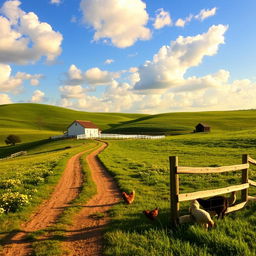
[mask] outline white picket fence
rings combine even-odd
[[[118,134],[101,134],[97,137],[89,137],[84,134],[80,134],[82,135],[77,135],[77,139],[90,139],[94,138],[103,139],[161,139],[165,138],[165,135],[156,136],[144,135],[136,135]]]

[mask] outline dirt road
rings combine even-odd
[[[108,222],[107,211],[115,204],[119,202],[121,198],[120,193],[112,178],[106,171],[104,167],[97,158],[97,154],[103,150],[107,146],[105,143],[102,147],[87,156],[87,161],[92,172],[92,177],[94,181],[97,186],[97,194],[90,200],[88,202],[81,211],[75,218],[72,226],[67,234],[67,240],[64,245],[66,250],[67,247],[69,252],[69,256],[98,256],[102,255],[102,242],[103,230],[105,226]]]
[[[35,214],[31,217],[29,221],[21,226],[22,232],[20,232],[11,238],[9,240],[4,248],[2,256],[21,256],[30,255],[31,251],[31,244],[25,239],[27,233],[46,228],[54,224],[58,217],[73,199],[74,199],[78,196],[83,181],[80,163],[79,159],[83,153],[90,151],[88,150],[77,154],[70,158],[61,178],[49,200],[45,201],[38,209]],[[74,249],[77,243],[84,251],[84,246],[79,245],[81,241],[88,240],[87,238],[90,237],[90,248],[93,247],[97,248],[98,253],[101,249],[101,233],[102,227],[107,221],[105,218],[93,224],[94,232],[92,228],[86,228],[83,230],[77,230],[81,228],[76,221],[81,222],[87,222],[85,214],[87,214],[86,209],[92,209],[97,208],[104,212],[111,206],[106,206],[117,202],[119,197],[118,191],[111,178],[107,174],[100,164],[96,156],[101,151],[107,146],[104,143],[101,147],[87,157],[87,160],[91,169],[93,178],[97,185],[98,192],[89,206],[85,205],[85,210],[80,213],[76,219],[68,240],[68,245],[71,252],[76,250]],[[72,255],[101,255],[99,254],[69,254]],[[88,221],[89,222],[87,227],[91,227],[91,222],[89,218]],[[78,223],[82,225],[84,223]]]

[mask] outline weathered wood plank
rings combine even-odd
[[[249,167],[242,169],[242,173],[241,182],[244,184],[248,183],[248,169]],[[241,191],[241,198],[243,202],[246,202],[248,199],[248,188]],[[249,164],[248,161],[248,156],[249,158],[248,154],[243,154],[242,157],[242,164]]]
[[[245,206],[247,202],[242,202],[233,206],[229,207],[228,208],[226,212],[227,213],[233,212],[241,209]]]
[[[171,208],[171,225],[173,226],[177,226],[178,224],[178,219],[179,203],[178,199],[179,189],[179,175],[177,174],[178,158],[177,156],[171,156],[173,157],[169,157],[170,167],[170,190]]]
[[[202,174],[217,173],[228,172],[232,171],[236,171],[249,168],[249,164],[248,163],[246,164],[242,164],[229,166],[213,167],[188,167],[178,166],[177,169],[177,173],[180,174]]]
[[[256,200],[256,196],[248,196],[248,200]]]
[[[243,190],[244,189],[249,188],[249,183],[244,183],[246,184],[235,185],[224,188],[208,190],[195,192],[189,193],[179,194],[178,199],[179,202],[193,200],[198,198],[202,198],[214,196],[232,192],[235,191]]]
[[[248,157],[249,164],[250,163],[254,165],[256,165],[256,160],[255,160],[249,156]]]
[[[248,182],[249,184],[256,187],[256,182],[252,180],[249,179]]]

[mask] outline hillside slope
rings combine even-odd
[[[119,133],[148,133],[152,134],[156,133],[175,134],[184,134],[193,132],[196,125],[201,122],[210,125],[213,133],[217,132],[255,130],[256,128],[256,110],[226,111],[198,112],[169,113],[153,115],[137,114],[113,113],[97,113],[77,111],[69,109],[54,106],[28,103],[17,103],[19,104],[0,105],[0,145],[4,145],[4,140],[9,133],[20,135],[23,142],[33,141],[47,138],[52,135],[62,134],[73,120],[79,119],[84,120],[90,120],[99,126],[104,132]]]
[[[54,106],[29,103],[18,103],[16,104],[0,105],[0,144],[4,144],[4,138],[9,134],[13,133],[19,135],[23,142],[28,141],[35,141],[33,140],[48,138],[49,136],[63,133],[71,122],[76,119],[85,120],[89,120],[93,122],[103,130],[109,129],[117,125],[142,117],[147,116],[142,114],[105,113],[95,113],[78,111]]]
[[[256,110],[240,110],[238,111],[222,111],[200,112],[196,112],[170,113],[154,115],[147,116],[141,117],[136,120],[122,124],[111,129],[112,132],[130,132],[132,133],[137,132],[156,133],[179,134],[190,133],[194,130],[196,125],[201,122],[207,124],[211,126],[212,132],[231,131],[248,130],[252,130],[256,128]]]

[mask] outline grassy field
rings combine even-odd
[[[105,237],[106,246],[105,251],[106,255],[134,256],[147,255],[174,256],[178,255],[217,256],[239,255],[244,256],[256,255],[256,246],[254,240],[256,233],[256,204],[249,203],[244,210],[228,215],[224,221],[217,221],[217,227],[209,232],[195,225],[183,225],[176,230],[169,229],[169,156],[179,156],[179,165],[192,166],[216,166],[237,164],[241,163],[242,154],[249,154],[256,159],[256,110],[188,113],[173,113],[154,115],[88,113],[76,111],[50,106],[35,104],[13,104],[0,106],[0,145],[8,134],[13,133],[21,136],[23,143],[13,146],[0,146],[0,158],[22,150],[28,151],[28,155],[9,160],[0,160],[0,196],[6,193],[14,193],[8,198],[18,197],[21,207],[14,212],[8,209],[8,214],[0,214],[0,237],[4,237],[12,231],[18,228],[20,223],[26,220],[32,211],[43,199],[48,197],[59,178],[67,160],[72,154],[81,151],[81,147],[94,147],[96,142],[89,142],[85,146],[83,141],[70,140],[58,141],[50,141],[46,139],[51,135],[61,133],[68,124],[75,119],[91,120],[107,132],[146,133],[153,133],[182,134],[178,136],[170,136],[163,140],[115,140],[109,141],[109,148],[101,154],[100,158],[114,177],[122,191],[136,190],[136,199],[134,204],[128,206],[122,203],[114,206],[110,213],[112,221],[107,230]],[[60,251],[61,233],[69,222],[70,217],[80,208],[75,205],[65,212],[59,222],[50,230],[40,231],[30,235],[34,242],[35,255],[46,255],[47,250],[54,255],[60,255],[64,252]],[[180,192],[189,192],[232,185],[239,183],[242,175],[236,172],[225,174],[193,175],[182,175],[181,179]],[[95,190],[89,176],[84,184],[84,189],[77,203],[87,200]],[[160,207],[159,221],[151,222],[142,214],[142,210]],[[198,122],[208,123],[212,129],[212,133],[191,133]],[[184,214],[188,213],[189,203],[181,203],[181,210]],[[41,243],[37,239],[46,234],[54,238]],[[250,178],[256,180],[256,168],[250,168]],[[84,161],[84,174],[88,176],[88,169]],[[256,190],[250,189],[250,193],[256,194]]]
[[[173,135],[178,134],[192,133],[196,125],[201,122],[210,125],[213,132],[232,131],[248,130],[255,129],[256,125],[256,110],[243,110],[241,111],[223,111],[205,112],[171,113],[144,116],[130,122],[113,127],[110,131],[113,132],[128,132],[135,133],[133,132],[158,133],[164,133]]]
[[[145,116],[144,114],[135,114],[113,113],[95,113],[78,111],[54,106],[29,103],[17,103],[19,104],[1,105],[0,108],[0,145],[4,145],[4,139],[10,134],[15,134],[20,136],[23,142],[28,142],[47,138],[53,135],[63,134],[69,124],[70,124],[75,120],[88,120],[93,122],[99,126],[103,130],[109,129],[126,122]]]
[[[19,229],[19,225],[28,219],[34,209],[45,199],[49,197],[60,177],[65,167],[67,160],[73,155],[86,149],[94,148],[99,143],[95,141],[89,141],[65,140],[63,141],[54,141],[52,142],[44,141],[32,147],[28,151],[28,155],[11,159],[0,161],[0,176],[1,174],[0,184],[0,239],[3,239],[12,232]]]
[[[15,134],[21,137],[22,142],[29,142],[48,138],[53,135],[63,134],[67,127],[72,121],[77,119],[84,120],[90,120],[99,126],[104,132],[117,133],[147,133],[151,134],[158,133],[163,133],[172,135],[181,134],[186,134],[191,133],[199,122],[205,123],[210,125],[213,133],[225,131],[241,131],[255,129],[256,125],[256,110],[230,111],[208,112],[170,113],[154,115],[115,113],[95,113],[78,111],[54,106],[28,103],[17,103],[19,104],[0,105],[0,146],[5,144],[4,141],[9,134]]]
[[[196,134],[173,136],[166,139],[153,141],[143,140],[109,141],[110,147],[101,154],[100,158],[115,178],[122,191],[136,190],[136,201],[131,205],[119,204],[111,210],[112,221],[107,230],[105,237],[106,246],[105,255],[120,255],[124,256],[139,255],[176,255],[206,255],[227,256],[242,255],[256,255],[256,247],[255,242],[256,228],[256,204],[249,203],[246,208],[236,213],[232,213],[223,220],[217,221],[217,227],[208,232],[198,226],[190,224],[182,225],[176,230],[169,229],[169,216],[170,210],[169,191],[170,187],[169,180],[169,166],[168,157],[174,155],[179,157],[179,164],[185,166],[216,166],[237,164],[241,163],[242,154],[248,153],[256,159],[256,135],[255,130],[249,133],[245,131],[211,134]],[[182,175],[180,188],[180,192],[192,192],[207,189],[223,187],[240,183],[242,173],[236,172],[222,174],[192,175]],[[160,206],[160,212],[158,220],[153,222],[149,220],[142,214],[143,210],[156,208]],[[181,203],[181,210],[182,214],[188,214],[189,203]],[[251,167],[250,178],[256,180],[256,169]],[[256,190],[250,189],[251,194],[256,194]]]

